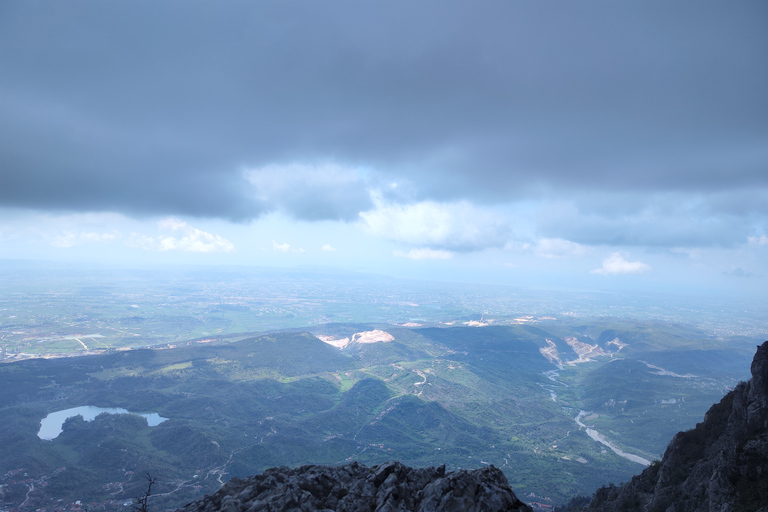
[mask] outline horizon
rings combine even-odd
[[[38,310],[40,306],[57,308],[63,306],[84,312],[94,307],[103,309],[104,319],[119,322],[132,316],[156,315],[158,300],[167,295],[183,307],[177,312],[183,316],[210,315],[214,324],[221,315],[218,306],[223,304],[250,312],[219,333],[229,335],[251,332],[269,332],[286,328],[310,331],[326,324],[361,323],[395,326],[410,322],[438,326],[448,326],[484,316],[490,325],[517,324],[520,317],[530,315],[568,324],[575,321],[657,322],[695,327],[708,337],[762,339],[768,334],[764,319],[766,302],[762,296],[740,296],[724,301],[722,296],[684,291],[668,291],[516,285],[400,278],[378,273],[364,273],[314,265],[295,267],[275,267],[191,265],[124,265],[18,260],[0,267],[0,279],[4,292],[0,300],[0,319],[34,323],[45,317],[55,332],[71,332],[68,321],[57,319],[49,309]],[[186,326],[171,320],[162,328],[183,337],[194,337]],[[294,304],[308,304],[308,309],[294,309]],[[141,338],[136,338],[140,346],[147,343]],[[106,302],[93,301],[94,294]],[[215,332],[206,327],[201,334]]]

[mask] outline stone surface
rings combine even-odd
[[[308,465],[293,469],[282,467],[269,469],[262,474],[245,479],[233,478],[212,495],[207,496],[185,506],[183,512],[331,511],[344,512],[385,512],[406,511],[437,512],[471,512],[532,511],[529,507],[517,499],[502,472],[493,466],[482,469],[446,472],[444,466],[419,469],[409,468],[398,462],[390,462],[370,467],[355,462],[342,466],[324,466]]]
[[[749,382],[740,384],[707,412],[703,421],[692,430],[678,433],[671,441],[661,461],[653,464],[625,485],[606,487],[599,489],[588,506],[571,510],[608,511],[724,512],[751,511],[768,512],[768,341],[758,347],[751,368],[752,377]]]

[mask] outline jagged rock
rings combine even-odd
[[[598,490],[585,510],[607,512],[627,510],[649,512],[744,512],[751,511],[768,512],[768,341],[759,346],[751,367],[752,378],[749,382],[740,384],[707,412],[703,421],[692,430],[676,434],[670,443],[661,461],[655,463],[622,487],[610,486]]]
[[[446,472],[444,466],[419,469],[409,468],[398,462],[390,462],[371,467],[355,462],[342,466],[326,466],[308,465],[293,469],[282,467],[269,469],[262,474],[245,479],[233,478],[212,495],[207,496],[185,506],[182,512],[256,512],[261,511],[278,512],[297,511],[382,512],[416,511],[425,512],[472,512],[531,511],[532,509],[517,499],[502,471],[492,466],[483,469]]]

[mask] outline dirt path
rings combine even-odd
[[[18,508],[20,508],[24,506],[29,499],[30,498],[30,494],[34,491],[35,487],[34,486],[34,482],[30,482],[28,491],[27,491],[24,502],[21,503]]]

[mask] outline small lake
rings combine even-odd
[[[167,420],[156,413],[141,413],[133,412],[120,408],[104,408],[92,406],[81,406],[51,413],[41,420],[40,429],[38,433],[38,437],[44,440],[51,440],[57,437],[62,431],[63,423],[69,418],[81,415],[84,421],[93,421],[95,417],[102,413],[113,414],[132,414],[144,417],[147,421],[149,426],[155,426]]]

